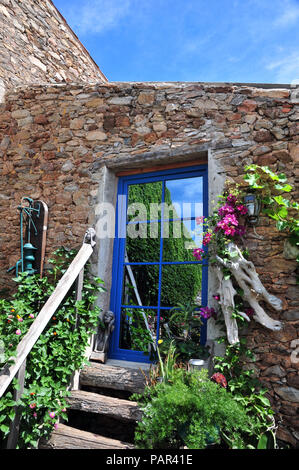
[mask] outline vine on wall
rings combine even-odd
[[[237,318],[242,318],[249,322],[252,318],[269,329],[276,330],[282,329],[282,323],[269,317],[260,303],[262,299],[277,311],[282,311],[282,301],[268,292],[261,282],[253,264],[249,259],[249,253],[244,240],[248,225],[246,220],[247,208],[244,204],[244,197],[248,190],[254,191],[261,204],[262,212],[276,221],[276,226],[278,230],[287,232],[291,244],[297,248],[299,237],[299,221],[297,215],[299,208],[299,204],[284,195],[291,192],[293,188],[287,181],[286,176],[282,173],[278,175],[265,166],[251,165],[245,168],[244,184],[227,183],[225,190],[211,216],[203,221],[204,234],[203,244],[209,246],[208,258],[218,280],[218,289],[215,293],[225,320],[228,342],[234,344],[239,343]],[[205,255],[202,249],[196,249],[193,253],[197,259],[202,259]]]
[[[85,352],[91,334],[96,332],[99,321],[100,309],[94,305],[96,299],[99,292],[103,291],[102,282],[99,278],[89,279],[86,272],[82,294],[82,300],[75,301],[75,284],[51,319],[43,333],[32,349],[27,359],[26,365],[25,388],[20,400],[16,403],[13,397],[14,390],[18,385],[15,378],[5,394],[0,400],[0,448],[5,446],[5,442],[10,430],[10,426],[15,416],[15,407],[19,405],[22,415],[18,448],[35,448],[42,437],[47,438],[54,428],[58,426],[59,419],[67,420],[66,407],[66,398],[69,394],[67,390],[73,373],[83,367],[86,363]],[[77,251],[73,250],[58,249],[52,260],[52,270],[42,280],[38,275],[28,276],[25,272],[15,279],[18,285],[17,292],[10,300],[0,300],[0,338],[4,346],[3,353],[0,358],[0,369],[11,358],[15,355],[17,346],[29,329],[44,304],[54,290],[58,280],[62,276]]]

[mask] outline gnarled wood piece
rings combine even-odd
[[[282,323],[269,317],[259,303],[260,300],[264,300],[277,311],[282,311],[282,301],[275,296],[268,293],[268,292],[261,282],[253,264],[253,263],[245,259],[238,247],[233,243],[228,244],[228,250],[230,254],[230,261],[224,260],[217,255],[217,259],[219,263],[229,269],[239,286],[243,291],[243,297],[249,304],[254,311],[253,319],[271,330],[280,330],[282,327]],[[231,290],[231,294],[234,295],[237,293],[232,291],[232,285],[226,288]]]
[[[239,342],[238,333],[238,328],[236,320],[231,316],[235,306],[234,299],[236,292],[233,286],[231,279],[225,279],[221,267],[217,266],[216,269],[216,273],[219,283],[218,293],[220,298],[219,302],[221,306],[221,309],[224,317],[227,333],[227,337],[230,344],[234,344]]]

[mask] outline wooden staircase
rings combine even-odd
[[[49,440],[40,443],[39,448],[44,449],[133,449],[134,432],[137,423],[141,418],[141,413],[136,402],[128,400],[132,393],[142,393],[144,389],[146,370],[141,371],[142,365],[133,364],[129,365],[115,364],[108,363],[104,364],[92,362],[80,372],[79,390],[73,390],[68,400],[68,420],[67,424],[59,423],[57,428],[53,432]]]

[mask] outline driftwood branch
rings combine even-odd
[[[270,294],[263,285],[256,271],[253,263],[245,259],[238,247],[233,242],[228,245],[230,260],[225,260],[218,256],[216,257],[219,264],[216,269],[219,285],[219,290],[220,302],[226,324],[228,340],[230,344],[234,344],[238,341],[238,330],[236,320],[231,317],[235,306],[234,298],[237,293],[233,286],[232,279],[224,279],[221,266],[227,267],[237,283],[243,292],[243,297],[254,311],[253,318],[255,320],[267,328],[274,330],[279,330],[283,327],[281,322],[273,319],[264,311],[259,302],[263,300],[277,311],[282,311],[282,301],[275,296]],[[243,312],[240,313],[248,322],[251,319]]]

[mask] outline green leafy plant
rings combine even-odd
[[[126,311],[126,319],[128,338],[129,348],[135,350],[142,351],[146,354],[148,354],[150,345],[153,341],[149,330],[147,329],[143,315],[147,316],[147,312],[136,309],[131,309],[127,308]]]
[[[263,387],[258,379],[254,377],[254,372],[252,368],[248,370],[248,359],[253,362],[254,356],[251,350],[246,347],[246,338],[242,338],[239,343],[232,345],[226,344],[226,351],[224,356],[218,356],[214,357],[214,369],[226,376],[228,388],[235,400],[243,406],[249,416],[253,417],[257,416],[256,431],[258,443],[254,442],[255,446],[262,446],[267,436],[267,440],[275,442],[275,427],[274,414],[269,400],[266,396],[267,390]],[[225,337],[217,341],[227,343]]]
[[[151,449],[164,449],[179,448],[186,446],[191,449],[202,449],[213,443],[220,443],[224,436],[229,436],[226,440],[226,446],[233,448],[247,448],[246,439],[251,435],[255,435],[256,419],[248,416],[243,406],[235,400],[230,392],[210,380],[205,370],[190,372],[180,368],[172,374],[172,382],[166,382],[158,383],[155,387],[151,387],[150,392],[139,398],[141,408],[143,412],[143,419],[138,424],[135,436],[136,447]]]
[[[169,321],[170,326],[175,327],[179,332],[185,331],[189,334],[192,329],[196,328],[197,330],[201,327],[202,323],[199,312],[199,306],[191,301],[184,303],[178,303],[174,308],[170,310],[171,315]]]
[[[297,214],[299,210],[299,204],[284,196],[284,193],[290,193],[293,188],[287,181],[286,175],[283,173],[277,174],[268,167],[255,165],[254,164],[245,167],[246,173],[244,178],[250,188],[256,191],[263,205],[263,212],[276,221],[276,226],[279,231],[287,230],[290,234],[290,242],[294,245],[298,245],[299,241],[299,220]]]
[[[164,314],[163,318],[164,326],[162,333],[163,342],[160,346],[160,349],[162,356],[166,356],[171,344],[175,347],[175,351],[179,360],[188,360],[193,357],[200,358],[204,358],[209,356],[208,348],[200,344],[200,329],[202,325],[201,314],[199,305],[191,301],[184,303],[178,303],[177,306],[170,310],[170,316],[167,322]]]
[[[13,400],[13,392],[17,385],[15,379],[6,393],[0,400],[0,442],[3,446],[8,435],[11,422],[15,414],[14,408],[16,404],[20,407],[22,414],[18,448],[32,448],[37,446],[40,438],[47,437],[57,424],[59,419],[67,420],[66,409],[67,388],[73,372],[83,367],[86,362],[85,357],[85,350],[91,334],[96,331],[99,320],[100,309],[94,305],[98,293],[103,291],[102,282],[99,278],[90,278],[86,272],[81,301],[75,301],[75,284],[69,292],[28,356],[26,366],[25,389],[18,403]],[[51,260],[52,268],[45,277],[41,279],[37,276],[28,276],[25,272],[16,278],[17,290],[13,297],[9,300],[0,300],[0,338],[4,344],[4,352],[1,358],[2,366],[14,355],[18,344],[34,321],[40,310],[53,291],[58,280],[65,271],[76,252],[67,250],[59,249]]]
[[[208,358],[210,354],[209,349],[205,346],[200,344],[198,340],[192,340],[190,337],[185,340],[179,338],[167,337],[163,337],[163,342],[160,346],[160,352],[162,357],[166,357],[168,351],[171,343],[174,343],[175,349],[176,354],[179,361],[187,361],[192,358],[204,359]]]

